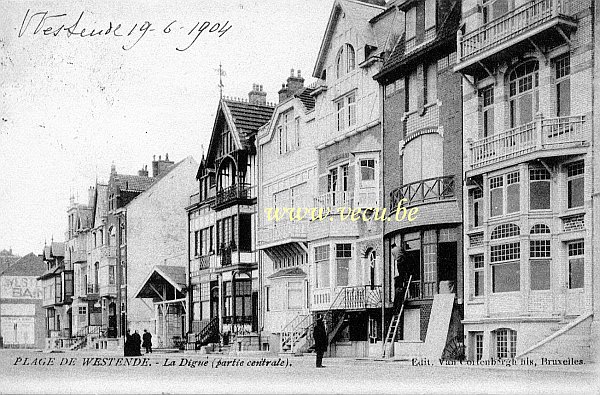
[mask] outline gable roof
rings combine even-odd
[[[332,8],[328,22],[321,44],[313,72],[314,78],[321,78],[321,72],[324,67],[325,62],[339,17],[342,11],[352,24],[365,45],[378,46],[376,38],[369,21],[386,9],[386,7],[355,0],[336,0]]]
[[[38,277],[44,273],[45,267],[44,263],[41,257],[38,256],[33,253],[29,253],[20,259],[12,265],[5,269],[0,275],[7,276],[34,276]]]
[[[429,54],[440,55],[444,52],[452,52],[456,47],[456,33],[459,27],[461,15],[460,2],[455,1],[446,15],[440,17],[443,19],[437,32],[436,38],[414,50],[407,54],[405,52],[405,37],[403,34],[399,39],[391,53],[384,63],[380,71],[373,78],[379,80],[385,79],[404,74],[406,69],[410,69],[420,62],[425,55]]]
[[[159,283],[162,284],[168,283],[172,286],[176,292],[185,293],[186,279],[186,268],[182,266],[155,265],[151,270],[146,277],[139,288],[134,294],[136,298],[152,298],[156,296],[156,293],[151,285]]]
[[[146,190],[155,180],[155,178],[143,176],[122,174],[117,173],[115,176],[115,182],[121,191],[125,191],[142,192]]]
[[[92,221],[92,227],[97,227],[96,220],[102,218],[108,214],[108,196],[107,198],[108,185],[102,184],[96,184],[95,193],[93,210]]]
[[[270,119],[275,107],[269,104],[264,105],[252,104],[246,101],[224,98],[222,98],[219,103],[212,132],[206,160],[207,164],[212,162],[215,158],[216,154],[217,144],[220,144],[220,139],[214,137],[220,133],[221,121],[226,122],[232,133],[236,146],[240,149],[251,149],[252,145],[251,141],[260,127],[267,123]]]

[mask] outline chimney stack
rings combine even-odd
[[[252,90],[251,90],[248,95],[249,101],[248,99],[249,104],[264,105],[266,105],[266,99],[267,93],[263,91],[263,86],[258,84],[253,84]]]
[[[95,188],[91,186],[90,186],[88,190],[88,207],[93,207],[94,203],[95,192]]]
[[[279,101],[281,102],[287,99],[303,89],[304,87],[304,79],[301,75],[301,71],[297,69],[297,75],[294,74],[294,69],[291,68],[290,75],[287,79],[287,83],[282,85],[282,89],[278,92],[279,94]]]
[[[160,156],[159,154],[158,161],[155,160],[155,156],[153,156],[152,167],[153,172],[152,173],[152,177],[156,177],[161,174],[163,173],[171,167],[174,163],[173,161],[169,161],[168,157],[168,153],[167,152],[165,159],[166,160],[163,160],[161,154]]]
[[[147,166],[143,166],[142,169],[138,170],[138,176],[147,177],[148,177],[148,173]]]

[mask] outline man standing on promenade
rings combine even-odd
[[[315,344],[316,358],[316,368],[323,368],[322,362],[323,356],[327,349],[328,343],[328,339],[325,327],[323,320],[323,316],[319,315],[316,322],[313,332],[313,336]]]

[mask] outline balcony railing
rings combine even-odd
[[[331,288],[317,289],[313,291],[313,309],[318,310],[328,309],[331,310],[352,310],[381,307],[382,301],[381,286],[359,285],[361,286],[347,286],[340,289],[335,293]],[[331,302],[333,294],[335,296]]]
[[[238,183],[226,188],[222,189],[216,193],[215,206],[219,206],[239,200],[251,199],[251,189],[250,184],[242,183]]]
[[[258,244],[262,245],[278,241],[290,239],[305,239],[307,236],[307,221],[292,221],[284,220],[262,227],[258,231]]]
[[[390,209],[395,210],[402,199],[406,199],[402,203],[403,206],[408,206],[413,204],[430,202],[447,199],[455,197],[455,176],[442,176],[419,181],[403,185],[396,189],[390,192]]]
[[[531,31],[551,20],[560,16],[568,16],[570,12],[570,4],[571,0],[534,0],[527,3],[480,27],[463,35],[458,31],[457,41],[459,51],[458,58],[458,63],[462,62],[491,48],[497,48],[506,42],[516,37],[527,39],[524,36],[526,32]]]
[[[315,207],[320,208],[332,208],[343,207],[352,208],[354,203],[353,192],[347,191],[336,191],[334,192],[328,192],[317,197],[315,197],[314,202]]]
[[[211,257],[214,257],[214,254],[207,254],[209,255],[198,256],[192,259],[191,264],[191,275],[193,276],[197,276],[199,275],[201,270],[204,270],[210,268],[211,261]]]
[[[539,118],[534,121],[500,133],[470,143],[471,167],[473,169],[496,163],[535,151],[556,148],[567,145],[581,143],[585,138],[584,132],[585,116],[568,116],[555,118]]]

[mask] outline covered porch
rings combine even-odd
[[[182,348],[185,340],[187,304],[186,306],[186,272],[184,267],[176,266],[167,266],[162,265],[153,267],[139,289],[135,294],[136,298],[152,299],[154,305],[155,319],[155,328],[147,328],[153,335],[152,341],[154,348]]]

